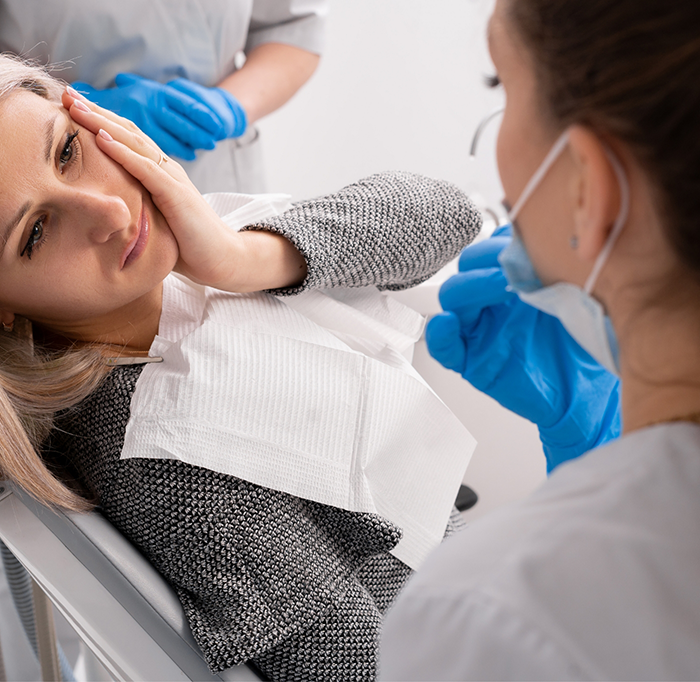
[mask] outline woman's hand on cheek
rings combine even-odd
[[[62,103],[76,123],[95,134],[97,146],[143,185],[166,220],[178,243],[180,257],[175,269],[195,281],[227,291],[253,291],[286,286],[297,283],[299,275],[298,263],[294,272],[287,272],[290,259],[295,263],[294,252],[301,257],[291,243],[278,235],[265,232],[235,232],[222,221],[191,182],[180,164],[164,156],[156,144],[131,122],[86,100],[68,88],[63,97]]]

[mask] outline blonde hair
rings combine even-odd
[[[69,488],[48,469],[39,452],[51,429],[56,412],[71,408],[81,401],[97,387],[108,371],[99,350],[91,348],[74,348],[58,353],[49,353],[35,349],[31,338],[31,322],[18,319],[12,332],[0,331],[0,477],[12,480],[37,499],[47,505],[70,511],[85,511],[91,509],[91,504]],[[0,103],[17,89],[28,90],[49,100],[60,101],[65,84],[49,74],[46,68],[11,55],[1,54],[0,59]]]

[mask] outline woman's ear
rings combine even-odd
[[[0,309],[0,323],[2,326],[3,330],[9,332],[13,330],[15,321],[15,314],[4,310]]]
[[[572,242],[575,246],[579,258],[585,261],[594,261],[604,246],[619,212],[620,200],[620,192],[617,178],[607,153],[607,148],[600,138],[589,129],[575,124],[569,131],[569,147],[575,169],[573,178],[574,208],[574,233]]]

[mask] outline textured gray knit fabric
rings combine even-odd
[[[309,679],[373,679],[380,613],[392,601],[410,571],[386,552],[400,540],[400,530],[379,516],[352,513],[306,501],[225,475],[175,461],[139,459],[119,460],[129,413],[129,402],[142,366],[113,369],[104,384],[82,406],[61,418],[50,445],[68,459],[83,483],[99,497],[102,511],[144,554],[177,591],[194,635],[213,672],[253,658],[271,679],[289,679],[284,666],[291,666]],[[348,648],[348,661],[338,657],[340,641]],[[313,663],[313,675],[301,662]],[[320,637],[324,647],[313,640]]]
[[[272,680],[372,680],[375,676],[380,619],[409,575],[409,569],[388,553],[401,537],[400,529],[377,515],[347,512],[269,490],[235,478],[173,460],[119,459],[129,414],[129,403],[142,367],[116,367],[98,390],[77,408],[60,416],[46,455],[69,471],[99,500],[103,513],[138,547],[176,590],[196,639],[213,673],[250,659]],[[372,284],[385,287],[424,280],[474,238],[480,222],[467,198],[453,186],[406,174],[383,174],[354,185],[334,197],[304,202],[266,226],[286,234],[309,259],[309,277],[302,288]]]
[[[282,234],[295,244],[307,261],[309,274],[300,287],[274,291],[277,294],[293,294],[308,288],[354,287],[373,285],[380,289],[393,290],[408,288],[426,280],[476,237],[481,227],[481,215],[462,191],[452,184],[405,172],[388,172],[374,175],[348,186],[335,194],[299,203],[280,216],[268,219],[246,229],[264,229]]]

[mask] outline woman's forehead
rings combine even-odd
[[[29,91],[18,89],[2,99],[0,103],[0,134],[4,142],[21,138],[24,143],[35,141],[39,142],[45,139],[44,134],[49,120],[53,121],[62,108],[61,104],[46,99]]]
[[[3,142],[0,146],[0,184],[5,185],[10,178],[24,168],[37,165],[48,165],[50,161],[50,153],[55,139],[57,126],[68,116],[67,112],[59,103],[47,100],[29,91],[17,90],[4,99],[0,105],[0,138]]]
[[[7,97],[0,104],[0,170],[0,228],[18,212],[21,206],[30,200],[42,183],[42,179],[52,168],[53,151],[58,129],[67,113],[60,104],[45,99],[31,92],[18,90]]]

